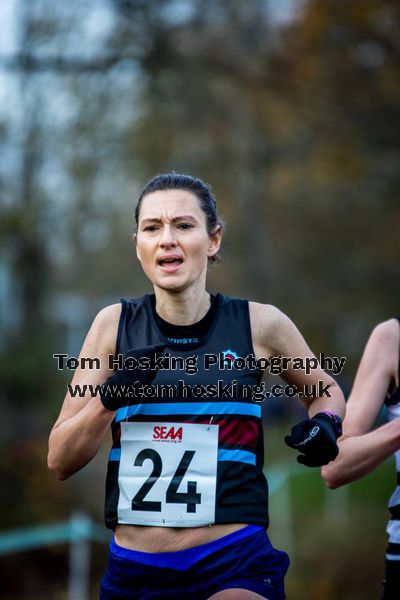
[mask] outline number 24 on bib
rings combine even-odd
[[[194,527],[215,523],[215,505],[218,438],[218,425],[175,423],[161,423],[121,422],[121,457],[119,469],[119,483],[118,522],[125,524],[178,527]]]

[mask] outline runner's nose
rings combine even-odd
[[[160,246],[164,247],[168,247],[175,246],[176,244],[176,240],[174,235],[173,228],[169,225],[168,224],[163,227],[162,232],[160,239]]]

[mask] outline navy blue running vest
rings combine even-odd
[[[197,343],[168,343],[157,324],[149,295],[127,301],[123,299],[117,339],[116,355],[125,355],[129,350],[167,342],[168,346],[162,354],[183,359],[196,356],[197,372],[189,374],[183,369],[159,369],[152,383],[158,389],[166,385],[177,384],[179,379],[191,389],[196,386],[208,386],[212,393],[200,397],[189,392],[172,397],[131,398],[128,405],[118,410],[111,426],[113,442],[107,469],[105,509],[105,524],[113,530],[120,521],[118,510],[120,495],[121,427],[126,423],[149,423],[158,432],[168,430],[163,424],[207,424],[218,425],[218,434],[214,523],[253,523],[268,527],[268,484],[263,472],[264,453],[261,403],[253,401],[250,391],[252,386],[261,384],[262,372],[259,368],[221,368],[221,363],[206,365],[206,357],[214,356],[231,358],[254,356],[250,324],[248,301],[216,294],[217,305],[214,318],[205,336]],[[146,503],[146,495],[160,473],[155,474],[155,468],[140,492],[142,506],[151,508],[152,503]],[[188,505],[188,511],[196,512],[196,501]],[[174,492],[176,497],[185,496],[177,487]],[[178,435],[175,429],[172,435]]]

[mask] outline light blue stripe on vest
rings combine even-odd
[[[181,402],[179,403],[166,403],[130,405],[117,410],[115,419],[116,423],[134,415],[190,415],[217,415],[224,414],[231,415],[233,414],[251,416],[261,418],[261,405],[237,402],[222,403],[216,402],[207,402],[189,403]]]
[[[256,458],[255,454],[251,453],[252,452],[236,449],[219,449],[218,452],[218,461],[228,461],[241,462],[253,465],[257,464],[256,463]]]
[[[256,457],[253,453],[246,451],[242,450],[228,449],[219,449],[218,452],[218,461],[228,461],[241,462],[253,465],[257,464],[256,463]],[[114,448],[110,450],[109,459],[111,461],[119,461],[121,457],[121,449],[117,448]]]
[[[119,448],[113,448],[110,450],[109,457],[109,461],[120,461],[121,455],[121,449]]]

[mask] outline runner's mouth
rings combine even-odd
[[[174,267],[178,266],[183,263],[183,259],[179,257],[169,257],[165,258],[162,258],[158,260],[158,265],[165,267]]]

